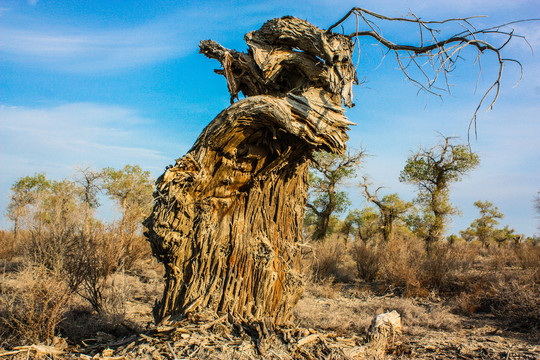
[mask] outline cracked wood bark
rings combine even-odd
[[[243,322],[270,321],[278,326],[291,320],[292,310],[302,293],[299,245],[302,241],[302,229],[308,186],[308,174],[311,154],[318,149],[341,154],[345,149],[348,126],[353,124],[346,119],[342,105],[352,106],[352,85],[357,81],[354,67],[351,62],[352,42],[345,36],[326,32],[302,20],[292,17],[269,20],[262,28],[244,36],[249,48],[247,54],[227,49],[212,40],[201,41],[200,52],[220,62],[223,68],[215,71],[226,77],[232,105],[220,113],[204,130],[190,151],[165,172],[156,182],[154,210],[145,223],[154,255],[164,264],[166,272],[163,298],[155,305],[154,314],[158,322],[171,321],[200,312],[227,313]],[[241,91],[245,98],[234,103]]]

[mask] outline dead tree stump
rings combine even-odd
[[[220,62],[223,68],[215,71],[226,77],[232,105],[220,113],[204,130],[190,151],[156,180],[153,212],[145,222],[147,237],[158,260],[164,264],[166,272],[164,295],[153,310],[157,322],[182,318],[191,313],[226,313],[243,322],[269,321],[276,325],[286,324],[291,318],[292,310],[302,293],[299,245],[302,241],[302,229],[308,186],[308,172],[312,153],[318,149],[341,154],[345,149],[349,122],[344,115],[343,103],[352,107],[352,85],[357,82],[355,70],[351,61],[353,44],[347,36],[327,32],[293,16],[268,21],[262,28],[244,36],[250,50],[246,53],[227,49],[211,40],[201,41],[200,52]],[[234,103],[241,91],[246,98]]]

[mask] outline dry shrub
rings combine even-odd
[[[99,232],[79,237],[77,244],[77,250],[70,259],[66,261],[64,270],[75,292],[88,301],[94,310],[103,316],[122,319],[125,313],[125,296],[127,289],[123,281],[116,281],[110,278],[118,271],[124,271],[125,253],[122,252],[122,242],[115,233]]]
[[[370,282],[376,279],[380,271],[381,267],[381,254],[378,249],[376,245],[369,245],[363,242],[359,242],[351,246],[351,256],[355,262],[358,273],[358,277],[363,280]]]
[[[123,258],[123,265],[125,269],[131,269],[137,261],[143,259],[151,257],[151,249],[149,243],[144,236],[139,235],[135,234],[126,234],[125,236],[121,236],[120,242],[121,242],[120,250],[122,254]]]
[[[62,274],[70,289],[88,301],[94,310],[104,316],[111,317],[122,317],[124,312],[121,305],[125,290],[119,290],[108,285],[109,278],[116,272],[125,269],[128,263],[130,267],[141,257],[149,253],[142,250],[144,245],[148,246],[140,237],[127,235],[121,236],[119,232],[112,228],[106,229],[97,227],[86,233],[82,233],[76,230],[60,232],[45,232],[31,237],[28,251],[33,263]]]
[[[536,246],[525,244],[523,244],[515,249],[515,253],[517,260],[517,264],[523,269],[530,269],[540,271],[540,246]]]
[[[470,277],[465,291],[455,298],[454,303],[457,310],[468,315],[478,312],[493,313],[498,320],[517,330],[529,330],[534,329],[539,330],[540,318],[540,273],[536,271],[524,271],[517,269],[510,269],[505,271],[487,271]]]
[[[465,256],[468,253],[460,251],[463,249],[453,247],[445,243],[441,244],[434,244],[429,252],[423,259],[421,272],[422,283],[424,287],[434,290],[448,292],[454,290],[458,283],[460,274],[469,270],[472,266],[474,258]]]
[[[486,254],[486,266],[494,270],[500,270],[506,267],[510,267],[518,265],[518,258],[514,249],[502,247],[490,247]]]
[[[383,255],[383,263],[381,269],[381,278],[388,284],[395,288],[406,296],[425,296],[429,293],[422,285],[421,279],[422,261],[425,257],[425,251],[424,244],[420,241],[414,238],[396,236],[381,248]]]
[[[540,283],[538,278],[534,281],[527,281],[526,278],[521,278],[492,284],[486,294],[487,296],[483,300],[489,303],[491,312],[500,319],[506,321],[514,328],[521,330],[529,330],[531,329],[540,330]]]
[[[344,296],[343,292],[338,292],[334,298],[321,297],[316,287],[308,286],[304,295],[294,309],[295,317],[303,327],[319,329],[341,333],[354,332],[355,334],[365,333],[375,315],[394,310],[402,316],[403,323],[409,330],[414,327],[424,327],[447,330],[456,329],[460,323],[459,317],[450,313],[450,309],[439,304],[429,303],[425,305],[410,298],[366,296],[360,298]]]
[[[0,259],[3,260],[8,261],[12,259],[16,256],[20,254],[20,246],[19,241],[15,242],[15,238],[12,232],[5,231],[0,229]]]
[[[323,242],[312,244],[312,253],[307,256],[307,261],[311,274],[318,280],[331,278],[341,282],[350,282],[355,278],[354,263],[347,250],[347,246],[344,241],[336,236],[326,238]]]
[[[461,291],[452,301],[457,311],[470,315],[478,312],[493,313],[498,320],[503,322],[508,326],[521,330],[526,330],[539,327],[540,319],[540,250],[536,247],[522,244],[516,247],[492,247],[488,249],[479,249],[478,258],[482,261],[474,268],[464,272],[459,276]]]
[[[476,255],[472,252],[466,251],[463,245],[451,245],[446,243],[436,244],[427,252],[423,241],[415,237],[399,234],[385,244],[380,244],[376,247],[359,244],[353,247],[353,257],[356,261],[360,277],[368,281],[376,279],[383,280],[388,286],[404,296],[421,297],[428,296],[431,291],[444,292],[452,292],[459,288],[459,278],[461,273],[466,271],[472,267]]]
[[[81,254],[72,264],[73,272],[78,271],[82,271],[82,286],[90,296],[98,296],[101,291],[104,287],[109,276],[119,269],[122,263],[122,256],[118,244],[118,239],[110,234],[96,234],[81,239],[80,248],[84,250],[84,254]],[[96,309],[99,307],[97,298],[95,298],[96,303],[90,302]]]
[[[16,343],[50,343],[55,335],[58,325],[61,321],[67,308],[67,304],[70,297],[69,287],[60,279],[59,275],[53,273],[44,267],[32,266],[24,269],[19,275],[21,287],[15,288],[0,287],[0,326],[2,338],[7,339],[12,345]]]

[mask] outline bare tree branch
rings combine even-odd
[[[482,70],[479,56],[488,53],[494,53],[498,62],[498,69],[493,82],[485,92],[474,112],[469,125],[469,134],[473,127],[476,138],[476,121],[478,112],[489,99],[488,110],[492,108],[499,96],[503,70],[505,63],[510,62],[517,64],[522,75],[523,71],[521,63],[515,59],[502,57],[501,51],[515,38],[522,39],[530,46],[524,36],[515,33],[513,29],[505,30],[508,26],[520,23],[534,21],[540,21],[540,19],[527,19],[514,21],[484,29],[477,29],[473,24],[472,20],[483,16],[476,16],[461,18],[452,18],[439,21],[426,21],[410,12],[408,17],[389,17],[358,7],[354,7],[342,18],[326,30],[328,34],[336,27],[342,24],[354,14],[356,21],[356,31],[350,34],[349,38],[372,37],[379,44],[395,54],[398,66],[408,80],[422,91],[441,98],[442,92],[450,93],[451,87],[448,78],[448,74],[454,71],[458,61],[463,60],[460,53],[466,48],[474,48],[478,53],[474,64],[478,63],[480,74]],[[419,33],[419,45],[402,44],[393,42],[384,36],[378,24],[373,20],[396,22],[401,22],[417,24]],[[441,30],[436,27],[442,24],[456,24],[463,28],[463,31],[439,40]],[[503,40],[502,45],[495,45],[492,41],[498,38]],[[410,69],[419,71],[421,79],[417,78]],[[444,86],[437,85],[442,74]],[[355,40],[355,45],[360,53],[360,44]],[[419,63],[418,58],[426,58],[425,63]],[[360,30],[360,24],[367,26],[366,30]]]

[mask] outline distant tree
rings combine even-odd
[[[380,220],[379,215],[373,207],[366,207],[361,210],[357,209],[350,211],[344,221],[342,232],[348,237],[350,234],[354,234],[355,239],[359,239],[363,242],[366,243],[374,238],[379,231],[380,225]]]
[[[13,221],[14,225],[13,230],[15,241],[17,238],[20,226],[20,219],[25,213],[28,206],[35,203],[43,192],[51,186],[50,181],[46,179],[45,173],[37,173],[32,176],[23,177],[17,180],[11,187],[11,197],[7,209],[8,218]]]
[[[379,199],[378,192],[381,188],[379,188],[373,192],[370,192],[366,177],[360,185],[363,189],[363,192],[366,200],[376,205],[379,210],[380,216],[380,229],[382,233],[384,242],[388,242],[391,238],[393,233],[393,227],[395,222],[403,217],[408,210],[413,205],[410,203],[402,200],[397,193],[385,195],[382,199]]]
[[[67,272],[65,267],[69,258],[74,258],[73,251],[82,227],[82,206],[78,196],[76,184],[69,180],[65,179],[60,181],[51,181],[49,186],[41,195],[42,199],[37,205],[33,218],[27,250],[36,264],[43,265],[50,270]]]
[[[39,210],[38,215],[44,224],[48,226],[52,232],[77,231],[80,229],[80,205],[81,203],[79,199],[76,184],[72,181],[64,179],[60,181],[52,181],[50,186],[44,197],[42,205]]]
[[[122,218],[120,228],[120,233],[124,234],[127,228],[131,232],[135,231],[136,225],[141,222],[147,211],[149,211],[152,203],[152,196],[153,182],[148,171],[144,171],[137,165],[133,166],[127,164],[124,168],[119,170],[111,168],[103,169],[104,181],[103,187],[110,198],[117,203],[122,212]]]
[[[448,244],[453,245],[456,243],[459,238],[456,234],[452,234],[448,236],[447,239]]]
[[[345,180],[355,177],[357,168],[365,154],[363,150],[353,153],[346,153],[342,155],[333,154],[325,152],[318,152],[313,155],[312,170],[310,173],[310,187],[307,205],[308,211],[308,216],[314,217],[315,223],[315,229],[313,235],[313,239],[320,240],[324,238],[328,232],[332,215],[343,213],[346,210],[350,203],[346,192],[338,189],[343,185]]]
[[[475,232],[470,228],[466,228],[468,229],[462,230],[459,233],[461,238],[466,241],[469,242],[473,241],[476,237]]]
[[[429,250],[432,244],[442,239],[446,222],[449,216],[456,213],[449,200],[450,184],[461,180],[463,176],[479,165],[479,157],[465,145],[455,144],[452,137],[443,137],[440,143],[429,149],[421,148],[409,157],[404,168],[401,172],[399,180],[416,186],[418,190],[417,202],[423,206],[426,215],[424,219],[427,223],[427,233],[424,239]]]
[[[498,208],[488,201],[475,201],[474,206],[478,208],[480,213],[480,217],[474,220],[466,231],[481,242],[482,246],[486,247],[491,239],[495,239],[498,231],[496,227],[499,224],[498,219],[502,219],[504,215],[500,212]],[[506,240],[505,235],[509,233],[509,228],[506,233],[499,233],[501,243]]]
[[[89,223],[94,209],[100,206],[98,196],[101,190],[101,185],[104,175],[103,171],[99,171],[87,167],[83,168],[77,168],[76,173],[76,178],[75,182],[79,185],[77,190],[80,198],[84,205],[84,212],[83,231],[88,234],[89,228]]]
[[[519,234],[515,234],[515,230],[507,225],[502,229],[498,229],[494,232],[493,239],[497,242],[498,246],[499,247],[500,247],[506,242],[512,242],[514,246],[518,246],[521,241],[523,237],[523,236]]]

